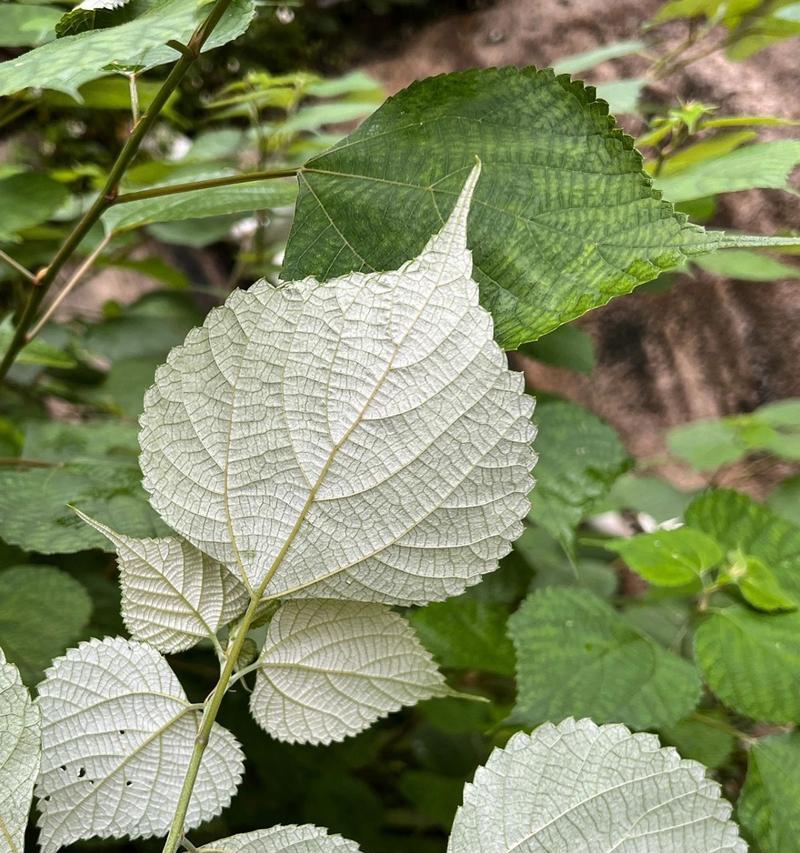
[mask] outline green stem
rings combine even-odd
[[[225,664],[215,688],[206,702],[204,711],[195,741],[194,748],[183,784],[173,821],[163,849],[163,853],[176,853],[183,839],[185,822],[189,804],[202,759],[217,715],[237,663],[250,626],[257,614],[266,581],[253,595],[247,610],[239,623],[239,628],[233,643],[228,649]]]
[[[5,252],[0,249],[0,259],[24,277],[31,282],[35,282],[35,276],[25,267]]]
[[[129,192],[118,195],[110,204],[114,205],[147,199],[157,198],[202,189],[206,189],[223,186],[229,186],[261,180],[274,179],[297,176],[299,169],[295,168],[259,171],[205,180],[156,187],[139,191]]]
[[[8,349],[0,365],[0,381],[4,378],[25,343],[28,330],[32,325],[42,300],[61,269],[96,222],[117,197],[119,185],[126,170],[138,152],[144,138],[155,123],[162,109],[189,69],[199,56],[202,48],[230,4],[232,0],[217,0],[208,16],[197,28],[189,41],[186,51],[175,64],[145,113],[134,127],[111,169],[104,186],[91,206],[84,214],[67,237],[49,265],[36,276],[36,285],[32,288]]]

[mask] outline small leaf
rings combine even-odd
[[[725,551],[738,552],[757,558],[771,571],[784,593],[791,597],[796,605],[800,605],[800,528],[779,517],[767,507],[757,503],[747,496],[730,490],[717,489],[706,491],[694,499],[686,511],[685,518],[687,525],[704,531],[722,546]]]
[[[21,853],[24,848],[24,835],[30,809],[34,784],[39,769],[41,732],[39,709],[35,707],[16,667],[6,661],[2,648],[0,648],[0,752],[0,853]]]
[[[706,617],[695,633],[695,657],[709,687],[723,703],[732,709],[754,719],[776,723],[788,723],[800,720],[800,613],[762,614],[737,605],[727,607]]]
[[[544,724],[532,734],[515,733],[504,749],[495,749],[485,767],[478,768],[473,782],[465,786],[463,805],[458,809],[447,853],[543,853],[549,851],[605,853],[665,851],[708,853],[746,853],[747,847],[730,818],[731,807],[722,797],[719,785],[705,777],[703,766],[683,759],[672,749],[659,748],[658,738],[650,734],[633,734],[622,725],[597,726],[591,720],[567,720],[556,725]]]
[[[655,179],[654,186],[663,192],[664,197],[675,203],[723,193],[759,188],[790,189],[788,178],[793,169],[800,161],[800,140],[777,140],[749,145],[722,156],[693,165],[674,175]]]
[[[800,734],[796,732],[762,737],[749,749],[747,775],[737,805],[737,811],[741,824],[758,844],[758,850],[762,853],[795,853],[800,830]]]
[[[146,397],[140,437],[144,482],[154,507],[178,534],[234,571],[255,590],[269,585],[269,597],[339,598],[392,603],[422,603],[459,593],[497,565],[521,530],[535,457],[531,449],[533,400],[524,393],[522,377],[508,370],[504,356],[492,339],[490,317],[479,306],[465,239],[469,202],[480,171],[476,166],[448,223],[420,256],[393,272],[349,276],[322,286],[312,278],[274,288],[264,281],[234,294],[170,354]]]
[[[166,654],[189,649],[200,640],[214,637],[219,629],[244,612],[250,599],[249,594],[239,581],[223,566],[178,537],[167,537],[159,539],[137,539],[119,534],[77,510],[79,517],[107,538],[117,549],[122,597],[122,613],[125,624],[134,639],[147,642]]]
[[[543,403],[537,410],[537,420],[540,432],[537,444],[539,460],[536,472],[537,487],[531,498],[532,506],[531,518],[543,526],[565,547],[572,548],[574,530],[592,504],[606,494],[613,483],[630,465],[628,454],[613,429],[596,416],[577,405],[566,402]]]
[[[725,722],[724,715],[711,712],[704,712],[685,719],[661,731],[662,739],[676,748],[681,755],[699,762],[710,768],[719,768],[728,761],[736,745],[736,740],[730,732],[721,727]]]
[[[800,278],[800,267],[782,262],[766,254],[743,250],[732,250],[698,259],[694,263],[704,270],[718,276],[744,281],[768,281]]]
[[[794,598],[788,595],[777,580],[773,572],[758,558],[747,556],[743,556],[743,574],[737,578],[737,583],[742,595],[748,603],[757,609],[770,612],[781,610],[795,610],[798,606]]]
[[[148,645],[116,638],[86,642],[56,660],[38,689],[43,727],[42,765],[36,788],[40,811],[40,844],[42,853],[51,853],[77,840],[95,837],[107,838],[164,836],[170,828],[197,734],[200,712],[189,704],[181,685],[161,655]],[[186,827],[190,829],[218,814],[228,804],[240,781],[244,759],[235,737],[215,723],[209,738],[188,809]]]
[[[450,692],[429,654],[425,651],[404,619],[381,605],[319,600],[315,601],[288,602],[281,607],[271,622],[259,662],[256,684],[251,696],[250,709],[256,721],[271,735],[286,742],[329,743],[359,732],[389,713],[427,698],[446,695]]]
[[[348,272],[393,269],[417,252],[449,213],[476,154],[485,168],[470,216],[469,234],[482,303],[493,315],[498,343],[507,350],[529,342],[696,255],[724,247],[797,243],[791,238],[774,240],[708,232],[691,225],[654,191],[631,140],[620,131],[592,87],[534,68],[499,68],[446,74],[417,82],[390,99],[349,136],[301,167],[297,212],[286,249],[285,278],[340,276]],[[611,94],[631,96],[639,81],[626,81]]]
[[[715,541],[702,532],[686,526],[671,530],[659,530],[652,533],[641,534],[628,539],[616,539],[605,542],[603,546],[619,554],[628,566],[646,580],[655,585],[670,587],[698,583],[700,575],[712,568],[723,559],[723,551]]]
[[[33,685],[41,679],[45,668],[72,643],[77,640],[88,623],[92,609],[92,602],[85,588],[76,580],[64,571],[46,565],[19,565],[0,572],[0,645],[5,650],[8,660],[18,666],[25,684]]]
[[[360,848],[353,842],[334,835],[329,835],[327,830],[309,825],[294,825],[280,826],[232,836],[211,843],[198,849],[210,853],[359,853]]]
[[[700,471],[712,470],[739,460],[745,457],[750,450],[742,440],[736,427],[726,419],[707,419],[693,422],[673,428],[667,433],[667,446],[672,453],[688,462],[692,467]]]
[[[178,56],[175,50],[166,46],[166,42],[172,39],[185,42],[208,13],[207,5],[196,0],[159,0],[149,5],[145,12],[133,20],[111,27],[83,32],[56,40],[0,64],[0,96],[9,95],[31,86],[60,90],[78,99],[78,89],[82,84],[104,75],[110,65],[136,66],[145,69],[177,60]],[[235,0],[202,48],[208,50],[225,44],[243,33],[249,25],[254,15],[253,0]]]
[[[65,187],[45,174],[38,172],[22,172],[0,179],[0,210],[4,211],[0,225],[0,241],[15,240],[18,232],[40,224],[48,220],[67,199],[69,194]],[[0,75],[2,67],[5,63],[0,63]]]
[[[509,620],[509,632],[516,648],[518,696],[512,717],[515,722],[534,724],[571,715],[590,715],[597,721],[620,721],[639,729],[672,725],[689,714],[696,706],[700,696],[700,682],[693,665],[662,648],[638,631],[601,599],[583,590],[550,587],[532,594]]]
[[[514,675],[514,649],[506,634],[506,625],[509,610],[505,604],[474,599],[468,594],[431,604],[410,614],[409,621],[424,645],[434,656],[440,665],[447,667],[484,670],[505,675]]]

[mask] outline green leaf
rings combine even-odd
[[[408,770],[401,776],[398,786],[400,793],[409,800],[417,812],[446,832],[450,830],[457,808],[461,803],[463,791],[463,781],[459,778],[444,775],[425,770]]]
[[[784,279],[795,279],[800,278],[800,267],[784,263],[766,254],[742,250],[731,250],[698,259],[694,262],[702,269],[715,275],[743,281],[770,281]]]
[[[564,325],[522,348],[523,353],[545,363],[566,368],[588,374],[594,369],[594,349],[591,337],[583,331],[572,325]]]
[[[758,138],[758,134],[751,130],[715,135],[680,150],[666,159],[659,171],[659,177],[663,178],[672,176],[698,164],[718,158],[734,150],[744,143],[753,141]]]
[[[742,825],[756,842],[761,853],[795,853],[800,832],[800,733],[795,732],[770,736],[759,739],[751,748],[748,754],[748,771],[737,806],[739,819]]]
[[[728,419],[709,419],[696,421],[673,428],[667,433],[667,446],[672,453],[683,459],[696,469],[702,471],[715,469],[743,458],[749,452],[749,448],[742,442],[738,430]]]
[[[546,720],[558,720],[570,716],[589,716],[597,722],[620,721],[639,729],[672,725],[690,713],[700,698],[700,680],[690,663],[666,651],[639,632],[605,602],[585,591],[566,589],[548,589],[533,593],[510,619],[509,632],[516,648],[518,695],[513,721],[534,725]]]
[[[596,96],[607,103],[612,114],[632,114],[636,112],[641,91],[647,83],[646,78],[636,78],[632,79],[624,79],[596,84]]]
[[[659,523],[682,516],[692,497],[690,493],[680,491],[670,484],[658,477],[628,473],[615,480],[607,498],[594,508],[598,511],[609,509],[626,509],[647,514]]]
[[[731,733],[720,726],[725,724],[722,716],[711,712],[693,714],[695,715],[661,731],[663,740],[675,746],[682,757],[695,760],[710,768],[719,768],[727,762],[736,744],[735,738]]]
[[[0,208],[3,212],[0,221],[0,241],[14,241],[19,231],[41,224],[49,219],[68,198],[68,192],[64,186],[42,173],[34,172],[23,172],[0,179]]]
[[[152,223],[192,220],[223,215],[290,206],[295,202],[296,186],[293,180],[270,180],[196,190],[160,197],[129,202],[115,206],[104,214],[102,221],[107,232],[137,227]]]
[[[51,6],[9,2],[0,4],[0,47],[17,47],[33,45],[37,45],[55,38],[55,25],[60,18],[62,13],[59,9]]]
[[[61,17],[56,26],[56,32],[59,38],[79,33],[86,30],[103,28],[121,22],[115,20],[113,16],[104,14],[125,6],[130,0],[84,0]]]
[[[704,232],[679,215],[653,191],[631,142],[616,126],[592,88],[535,68],[472,70],[427,79],[392,97],[351,135],[301,168],[298,207],[287,249],[283,278],[290,279],[312,275],[327,278],[354,270],[393,269],[416,254],[449,213],[477,155],[484,169],[468,225],[482,304],[494,315],[496,340],[507,350],[538,337],[683,262],[689,256],[753,240]]]
[[[785,480],[771,492],[767,499],[767,504],[774,513],[795,525],[800,526],[800,475]]]
[[[723,551],[715,541],[700,531],[687,527],[671,530],[661,530],[635,536],[631,538],[610,540],[603,546],[619,554],[632,570],[654,585],[670,587],[697,583],[701,574],[707,571],[723,559]]]
[[[795,604],[800,605],[800,529],[772,512],[769,508],[757,503],[745,495],[729,490],[712,490],[699,495],[687,509],[685,517],[687,525],[702,530],[718,542],[726,551],[739,552],[760,559],[772,573],[784,592],[792,598]]]
[[[553,64],[553,70],[558,74],[572,74],[592,68],[602,63],[633,54],[638,53],[646,48],[645,43],[639,40],[625,40],[611,43],[607,45],[577,54],[561,58]]]
[[[468,594],[431,604],[410,614],[408,620],[425,646],[443,667],[484,670],[505,675],[514,675],[514,649],[506,634],[506,623],[508,619],[508,609],[504,604],[477,600]]]
[[[535,417],[539,430],[536,446],[539,456],[536,472],[537,486],[532,496],[532,509],[530,517],[545,528],[565,547],[571,547],[575,529],[592,503],[604,496],[613,483],[631,464],[624,447],[613,429],[593,414],[572,403],[560,401],[539,405]]]
[[[771,615],[757,613],[737,604],[709,615],[698,628],[695,637],[695,657],[708,685],[721,701],[734,710],[755,719],[775,723],[788,723],[800,720],[800,616],[797,612]]]
[[[78,88],[84,83],[105,75],[110,65],[122,65],[145,69],[178,60],[179,54],[165,45],[168,40],[187,41],[197,26],[209,12],[208,4],[192,0],[159,0],[134,20],[112,27],[84,32],[56,40],[30,51],[19,58],[0,63],[0,95],[8,95],[29,87],[48,88],[63,91],[79,100]],[[202,49],[209,50],[223,45],[245,32],[254,15],[254,0],[234,0]]]
[[[800,141],[790,140],[778,140],[749,145],[723,156],[697,164],[669,177],[660,177],[654,180],[654,186],[663,192],[664,196],[673,203],[723,193],[759,188],[790,189],[788,178],[792,170],[800,161]]]
[[[745,600],[756,609],[769,612],[783,610],[795,610],[798,606],[794,599],[786,593],[772,572],[757,558],[745,555],[742,559],[743,574],[737,578],[736,582]]]
[[[111,422],[78,425],[51,422],[32,425],[28,429],[22,455],[44,467],[3,467],[0,471],[0,537],[25,549],[45,553],[66,553],[92,548],[111,550],[105,537],[82,523],[68,505],[74,505],[114,529],[131,536],[143,537],[166,535],[170,532],[151,509],[141,486],[141,475],[137,461],[138,445],[135,426]]]
[[[51,345],[38,338],[25,345],[16,360],[16,364],[63,369],[70,369],[75,367],[77,363],[74,358],[58,348]],[[0,324],[0,352],[6,351],[12,339],[14,331],[9,318],[5,318]]]
[[[9,661],[17,665],[25,683],[32,686],[42,679],[45,668],[69,646],[79,639],[89,620],[92,609],[92,602],[84,587],[67,573],[56,568],[42,565],[21,565],[0,572],[0,643]]]

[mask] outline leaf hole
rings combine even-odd
[[[78,778],[82,778],[86,775],[86,771],[85,767],[80,767],[79,770],[78,774]]]
[[[132,781],[131,780],[127,780],[125,783],[126,787],[130,787],[132,785]]]
[[[120,735],[124,735],[126,734],[126,730],[124,729],[120,729],[119,732]]]

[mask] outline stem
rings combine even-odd
[[[101,240],[97,246],[83,262],[48,307],[24,339],[26,343],[30,342],[41,330],[63,301],[73,290],[106,247],[115,234],[111,232]]]
[[[187,811],[204,752],[223,698],[227,690],[250,626],[258,611],[261,597],[267,581],[265,581],[253,595],[247,610],[241,620],[238,632],[233,643],[227,651],[227,658],[219,679],[212,693],[207,701],[195,741],[194,748],[183,784],[179,800],[170,830],[163,849],[163,853],[176,853],[182,842]]]
[[[4,378],[26,341],[27,334],[43,298],[59,272],[91,228],[117,197],[119,185],[125,172],[137,153],[145,136],[156,122],[160,112],[202,50],[204,44],[230,4],[232,0],[215,0],[214,6],[205,20],[197,27],[190,40],[186,51],[175,64],[146,112],[132,130],[110,171],[104,186],[91,206],[84,214],[67,237],[49,265],[35,277],[37,286],[32,289],[8,349],[0,365],[0,381]]]
[[[282,178],[296,176],[299,169],[294,168],[288,169],[259,171],[224,177],[169,185],[151,188],[139,191],[129,192],[118,195],[111,203],[113,205],[166,196],[202,189],[234,185],[261,180]]]
[[[20,274],[31,282],[35,282],[36,280],[35,275],[9,255],[0,249],[0,260],[2,260]]]

